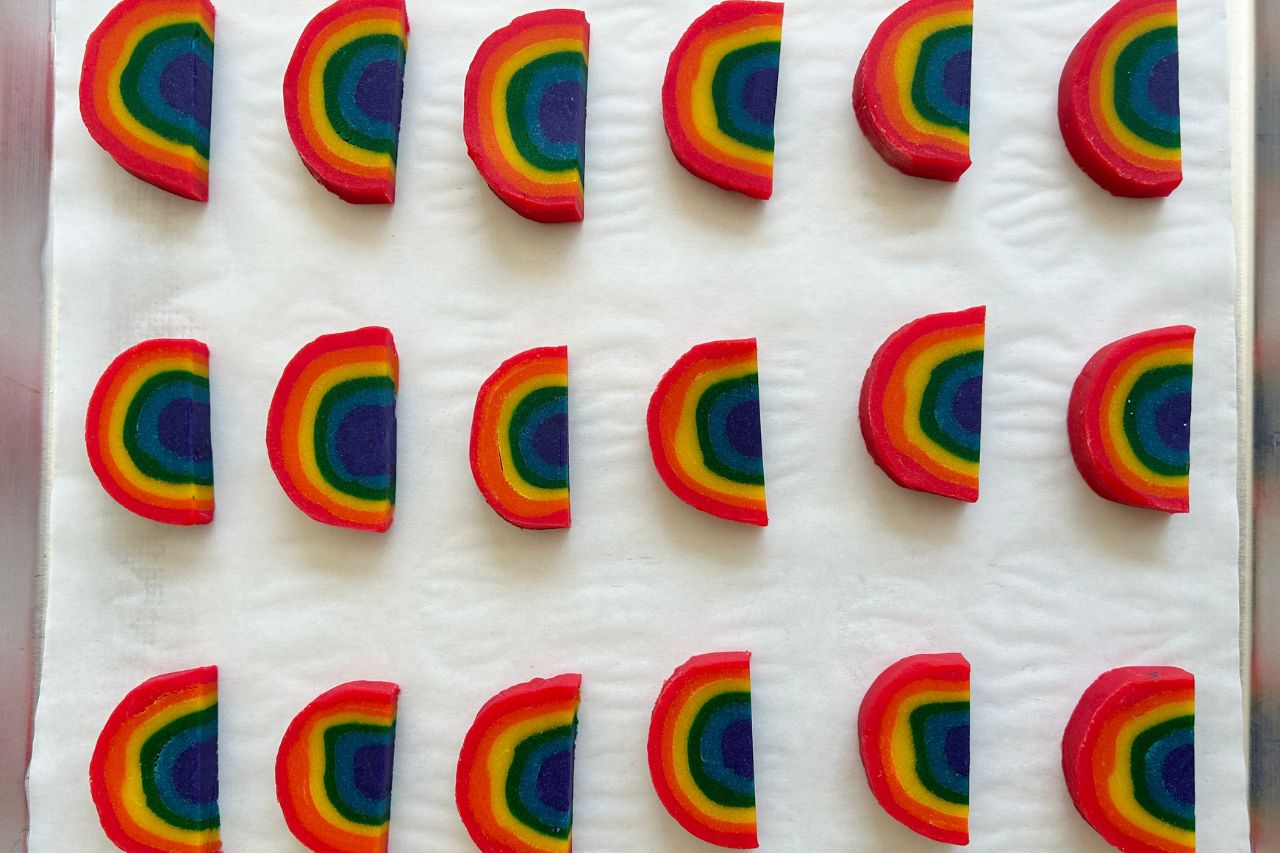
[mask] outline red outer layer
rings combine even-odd
[[[298,818],[296,810],[292,805],[291,784],[286,750],[297,742],[304,727],[316,717],[346,706],[349,701],[367,705],[380,703],[395,708],[401,688],[396,683],[375,681],[353,681],[335,687],[318,696],[296,715],[287,728],[278,751],[275,772],[277,799],[288,828],[294,836],[311,851],[331,851],[331,847],[325,840],[312,834]]]
[[[117,365],[127,365],[134,353],[170,347],[184,351],[198,351],[208,358],[210,352],[204,343],[189,339],[152,339],[135,345],[117,356],[108,367],[96,386],[89,403],[86,419],[86,441],[90,463],[103,487],[121,506],[142,517],[162,523],[181,526],[205,525],[213,522],[214,510],[169,510],[139,501],[122,489],[104,466],[95,448],[107,387],[117,372]]]
[[[178,196],[200,202],[208,202],[209,186],[173,169],[161,165],[120,144],[114,135],[98,119],[93,109],[93,85],[102,35],[109,32],[119,20],[138,5],[138,0],[122,0],[104,19],[89,37],[82,66],[79,94],[82,118],[93,139],[126,171],[145,182]],[[194,0],[206,9],[211,20],[215,20],[215,8],[206,0]]]
[[[757,837],[744,838],[741,834],[720,832],[693,821],[666,783],[662,755],[663,749],[661,721],[677,701],[682,701],[681,689],[688,678],[697,678],[713,675],[720,669],[735,677],[744,667],[749,667],[751,653],[744,651],[698,654],[676,669],[663,685],[653,709],[647,745],[647,751],[651,777],[658,797],[671,816],[690,834],[711,844],[730,849],[754,849],[759,846]]]
[[[945,843],[964,846],[970,842],[968,833],[954,833],[921,821],[899,806],[894,800],[887,779],[889,771],[881,762],[878,746],[880,728],[885,721],[886,706],[909,684],[924,680],[969,681],[971,665],[961,653],[912,655],[892,665],[877,677],[868,690],[860,706],[857,725],[860,755],[873,794],[880,805],[891,817],[918,834]]]
[[[286,120],[290,136],[304,165],[321,185],[345,201],[355,204],[393,204],[395,199],[395,185],[394,178],[389,185],[385,182],[353,177],[310,153],[312,149],[306,136],[296,96],[299,80],[307,51],[315,37],[334,20],[363,8],[382,9],[396,4],[405,18],[405,39],[409,37],[409,21],[402,2],[398,4],[393,0],[338,0],[317,14],[307,25],[300,37],[286,70],[283,87]]]
[[[457,768],[455,787],[455,802],[464,825],[477,847],[484,853],[520,853],[490,840],[481,824],[471,810],[466,793],[473,769],[480,758],[479,747],[484,735],[490,726],[507,715],[533,705],[579,701],[582,679],[581,674],[565,674],[548,679],[536,679],[504,690],[485,703],[465,736]]]
[[[1128,667],[1112,670],[1099,677],[1083,694],[1066,727],[1062,742],[1062,765],[1067,788],[1079,813],[1108,843],[1125,853],[1166,853],[1163,848],[1152,846],[1118,834],[1111,830],[1111,819],[1102,809],[1091,772],[1093,748],[1099,733],[1094,727],[1104,724],[1109,716],[1108,706],[1118,700],[1139,701],[1157,693],[1194,688],[1194,675],[1179,668],[1163,666],[1159,667]]]
[[[1167,197],[1182,183],[1182,175],[1173,178],[1132,165],[1117,167],[1101,153],[1106,147],[1090,117],[1088,104],[1091,72],[1098,45],[1115,25],[1136,9],[1150,4],[1150,0],[1121,0],[1084,35],[1070,56],[1064,68],[1059,87],[1059,123],[1066,146],[1078,166],[1097,183],[1115,196],[1136,198]]]
[[[463,132],[469,155],[488,186],[502,201],[522,216],[534,221],[550,224],[582,222],[585,215],[585,199],[581,197],[550,202],[529,196],[507,183],[500,171],[489,161],[482,143],[479,116],[480,77],[490,56],[514,36],[527,29],[543,26],[581,26],[586,34],[588,49],[590,28],[583,11],[568,9],[551,9],[519,16],[508,25],[490,35],[482,44],[468,69],[465,85]]]
[[[737,169],[727,168],[703,155],[681,132],[673,133],[671,128],[681,128],[678,110],[677,78],[680,62],[693,40],[705,30],[722,26],[753,15],[780,13],[784,3],[757,0],[726,0],[714,6],[693,22],[683,35],[670,56],[662,91],[663,115],[673,153],[679,162],[691,173],[724,189],[739,192],[753,198],[769,200],[773,191],[772,177],[749,176]]]
[[[110,737],[125,721],[145,711],[160,698],[173,693],[210,682],[217,683],[217,666],[210,666],[164,674],[148,679],[128,693],[108,718],[96,743],[89,767],[90,792],[106,835],[120,849],[129,853],[157,853],[151,848],[137,843],[126,831],[113,814],[105,782],[105,766],[110,745]],[[220,841],[217,847],[212,853],[222,850]]]
[[[1109,500],[1131,506],[1174,514],[1189,512],[1189,499],[1171,499],[1142,494],[1134,490],[1116,475],[1109,463],[1097,419],[1085,415],[1098,411],[1107,382],[1119,362],[1135,349],[1194,336],[1195,328],[1188,326],[1172,326],[1140,333],[1119,340],[1098,351],[1085,366],[1075,382],[1068,406],[1067,425],[1073,459],[1083,478],[1097,494]]]
[[[884,114],[884,106],[870,82],[875,70],[874,66],[899,22],[917,13],[922,5],[933,3],[949,3],[953,0],[910,0],[884,21],[876,31],[861,60],[855,76],[853,90],[853,105],[859,125],[872,146],[887,164],[909,176],[956,183],[972,164],[970,157],[959,158],[954,154],[929,146],[897,146],[892,137],[896,135],[882,129],[890,123]]]
[[[921,336],[939,330],[985,322],[986,307],[980,306],[961,311],[930,315],[909,323],[890,336],[875,354],[865,374],[859,400],[859,421],[865,444],[873,459],[895,483],[906,488],[972,503],[978,501],[979,491],[937,478],[913,460],[901,454],[894,446],[878,409],[872,405],[883,400],[889,379],[895,365],[905,350]]]

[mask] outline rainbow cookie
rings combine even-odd
[[[582,676],[571,673],[548,680],[537,679],[503,691],[485,704],[465,737],[457,769],[456,802],[463,824],[482,853],[570,853],[572,846],[572,823],[574,752]]]
[[[403,80],[409,28],[404,0],[339,0],[314,17],[302,33],[286,72],[283,89],[288,130],[305,166],[323,186],[350,203],[389,204],[394,201]]]
[[[890,816],[921,836],[949,844],[968,845],[970,738],[970,665],[961,654],[910,656],[887,669],[873,682],[861,705],[858,717],[858,734],[861,757],[873,795]]]
[[[1069,403],[1068,429],[1073,457],[1086,482],[1102,497],[1128,505],[1171,513],[1189,512],[1189,456],[1194,328],[1187,326],[1174,326],[1135,334],[1104,347],[1087,364],[1076,381]]]
[[[116,846],[127,853],[218,853],[222,850],[219,833],[217,746],[217,667],[207,667],[153,677],[130,692],[111,714],[97,741],[89,768],[91,795],[106,834]]]
[[[1189,673],[1173,667],[1128,667],[1107,672],[1084,693],[1065,730],[1062,744],[1064,773],[1070,796],[1081,815],[1109,844],[1126,853],[1195,853],[1195,840],[1194,677]]]
[[[854,109],[861,128],[878,153],[890,165],[908,175],[945,181],[957,181],[970,166],[969,133],[973,11],[973,0],[909,0],[879,27],[864,55],[855,78],[853,94]]]
[[[289,362],[278,385],[269,411],[266,440],[271,465],[285,492],[305,514],[326,524],[385,533],[392,523],[395,494],[396,426],[395,410],[399,363],[391,331],[381,327],[369,327],[350,332],[324,335],[306,346]]]
[[[575,10],[557,9],[522,15],[484,41],[470,67],[465,83],[464,135],[470,157],[494,193],[507,205],[529,219],[547,223],[574,222],[584,219],[584,169],[589,26],[584,13]]]
[[[1130,197],[1165,197],[1182,182],[1177,5],[1176,0],[1120,0],[1082,39],[1069,58],[1062,74],[1059,93],[1059,119],[1064,140],[1075,161],[1094,181],[1115,195]]]
[[[689,505],[723,519],[762,526],[767,524],[756,349],[755,339],[712,342],[694,347],[665,374],[652,397],[648,411],[648,427],[651,450],[658,472],[670,490]]]
[[[877,351],[864,378],[859,405],[861,430],[869,453],[890,478],[903,487],[969,502],[978,500],[982,386],[985,324],[985,306],[959,312],[931,315],[915,321],[895,332]]]
[[[481,388],[477,396],[470,443],[470,458],[473,475],[484,498],[502,518],[519,527],[530,529],[566,528],[570,526],[568,436],[568,354],[566,346],[534,349],[515,356],[503,363]]]
[[[205,344],[192,340],[157,339],[140,343],[116,357],[104,373],[91,396],[86,419],[86,444],[90,463],[106,491],[122,506],[148,519],[179,526],[211,523],[214,511],[213,468],[210,436],[209,351]]]
[[[766,200],[772,195],[774,156],[774,126],[783,15],[783,3],[729,0],[712,7],[688,28],[670,57],[662,92],[664,120],[675,158],[693,174],[723,188]]]
[[[129,173],[170,193],[201,202],[208,200],[210,138],[213,77],[215,9],[207,0],[122,0],[88,37],[80,84],[81,115],[92,137]]]
[[[749,651],[697,655],[676,670],[663,686],[653,711],[648,740],[648,758],[651,777],[658,796],[665,808],[686,831],[702,840],[725,848],[750,849],[758,847],[757,839],[750,687]]]
[[[291,722],[280,745],[276,765],[277,798],[290,831],[307,849],[319,853],[385,853],[388,843],[398,686],[387,682],[356,681],[335,687],[315,699]]]

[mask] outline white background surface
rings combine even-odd
[[[1181,2],[1185,183],[1167,203],[1112,200],[1073,166],[1056,132],[1056,83],[1063,61],[1106,0],[992,0],[979,6],[975,43],[973,168],[956,188],[906,179],[882,164],[858,131],[848,99],[852,74],[868,38],[893,4],[863,0],[790,0],[785,18],[776,198],[761,205],[697,182],[672,160],[662,128],[658,92],[667,54],[704,2],[586,1],[592,27],[587,223],[562,229],[524,222],[493,198],[468,161],[460,130],[463,75],[477,45],[529,3],[413,3],[398,202],[392,210],[351,208],[315,184],[292,151],[281,112],[280,82],[296,37],[319,3],[224,0],[219,4],[211,202],[206,208],[164,195],[121,172],[83,130],[75,98],[83,43],[108,3],[59,2],[52,284],[55,324],[49,614],[31,785],[34,853],[109,851],[88,795],[86,764],[102,722],[126,691],[150,675],[212,662],[221,665],[221,811],[228,850],[297,851],[275,804],[272,771],[277,744],[291,716],[319,692],[349,678],[393,679],[403,685],[391,840],[393,851],[472,849],[453,807],[453,764],[467,725],[492,693],[533,676],[584,673],[574,836],[581,851],[697,851],[652,795],[643,752],[648,718],[660,682],[691,653],[752,649],[761,849],[779,851],[930,851],[877,809],[861,775],[852,724],[863,690],[884,666],[911,652],[961,650],[973,661],[973,850],[1104,851],[1072,808],[1061,781],[1059,736],[1079,694],[1101,671],[1124,664],[1180,664],[1198,675],[1199,833],[1203,850],[1247,849],[1238,640],[1235,354],[1225,19],[1214,0]],[[393,328],[402,358],[398,518],[388,537],[323,528],[298,513],[274,481],[262,445],[266,410],[283,364],[315,335],[372,323]],[[170,529],[130,516],[98,487],[82,448],[84,406],[101,369],[124,347],[153,336],[196,336],[211,345],[218,518],[207,530]],[[1134,330],[1180,321],[1198,326],[1191,515],[1168,519],[1106,503],[1092,494],[1073,469],[1062,422],[1072,380],[1095,349]],[[857,433],[855,403],[862,372],[882,339],[910,318],[985,303],[988,309],[982,502],[968,507],[897,489],[871,462]],[[758,337],[771,527],[752,531],[699,515],[666,493],[649,460],[643,410],[660,374],[693,343],[751,334]],[[501,360],[531,345],[570,345],[574,529],[542,535],[511,529],[486,506],[471,481],[465,449],[475,390]]]

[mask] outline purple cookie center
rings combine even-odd
[[[532,439],[532,446],[536,455],[550,465],[560,467],[567,465],[567,415],[561,413],[548,417],[536,426]]]
[[[743,85],[743,107],[748,116],[758,123],[771,126],[774,122],[778,81],[778,67],[767,67],[758,69],[749,74]]]
[[[158,437],[161,444],[176,456],[198,462],[206,462],[211,459],[210,412],[208,404],[196,402],[188,398],[177,398],[168,403],[158,416]]]
[[[946,62],[943,72],[943,89],[948,99],[958,105],[969,107],[971,94],[971,72],[972,50],[965,50],[954,55]]]
[[[729,412],[726,419],[726,430],[729,443],[736,452],[745,457],[755,459],[762,458],[760,415],[758,402],[751,400],[738,403]]]
[[[549,808],[560,813],[568,813],[571,809],[573,762],[573,753],[567,749],[548,756],[539,767],[536,782],[536,788],[539,799]]]
[[[363,114],[373,120],[390,123],[396,121],[400,96],[400,85],[401,71],[399,63],[392,60],[380,60],[368,64],[361,73],[356,85],[355,94],[356,105]]]
[[[1166,758],[1162,771],[1162,776],[1165,789],[1177,802],[1191,806],[1195,801],[1195,789],[1194,782],[1195,770],[1194,747],[1190,744],[1185,744],[1171,751]]]
[[[215,738],[208,738],[193,744],[183,751],[175,761],[172,769],[174,790],[184,801],[195,804],[202,804],[214,801],[217,797],[217,747]]]
[[[353,779],[356,789],[366,798],[376,801],[385,800],[389,795],[388,785],[389,777],[388,768],[391,758],[391,751],[386,744],[368,744],[358,748],[353,757]]]
[[[572,80],[564,80],[547,87],[543,93],[539,105],[539,124],[543,135],[550,144],[571,144],[580,142],[580,125],[582,90],[580,82]]]
[[[1164,55],[1155,65],[1147,82],[1147,91],[1148,97],[1157,110],[1166,115],[1177,115],[1179,111],[1179,62],[1177,51]]]
[[[947,731],[944,746],[944,753],[947,764],[954,774],[967,779],[970,771],[970,730],[968,725],[958,726]]]
[[[744,779],[754,779],[753,738],[751,720],[746,718],[735,720],[727,726],[722,736],[721,744],[725,767],[737,776]]]
[[[1189,422],[1191,413],[1192,398],[1190,393],[1179,393],[1160,403],[1155,412],[1155,428],[1162,441],[1172,450],[1188,451],[1190,438]]]
[[[207,129],[211,124],[212,69],[195,53],[185,53],[172,60],[161,72],[159,80],[160,91],[166,103],[178,111],[193,118],[200,126]]]
[[[972,434],[980,433],[982,412],[981,404],[982,394],[982,376],[978,375],[970,378],[961,383],[957,389],[952,406],[952,414],[959,427]]]
[[[387,466],[394,453],[394,436],[389,428],[391,410],[382,406],[359,406],[348,413],[338,428],[336,439],[336,450],[347,470],[356,477],[366,477],[388,474]]]

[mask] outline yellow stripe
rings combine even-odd
[[[528,738],[553,729],[572,726],[576,715],[576,702],[573,707],[558,709],[532,718],[507,728],[494,740],[486,760],[486,769],[491,786],[490,797],[493,807],[493,817],[503,828],[536,849],[550,851],[570,851],[572,831],[565,839],[552,838],[534,830],[518,820],[513,814],[507,801],[506,784],[511,770],[516,748]]]
[[[922,401],[933,371],[942,363],[951,358],[984,349],[984,335],[981,333],[938,343],[918,355],[907,368],[904,375],[903,391],[905,399],[905,409],[903,413],[903,428],[911,444],[939,464],[970,477],[977,477],[979,473],[979,463],[963,459],[940,446],[925,434],[921,426]]]
[[[514,140],[507,111],[507,94],[511,81],[517,72],[533,61],[550,54],[562,52],[583,53],[583,41],[570,38],[564,38],[535,43],[514,54],[504,62],[495,73],[491,109],[496,140],[505,159],[522,174],[531,180],[541,183],[579,183],[580,177],[577,170],[572,168],[554,172],[542,169],[528,161],[520,152]]]
[[[698,714],[708,701],[721,694],[737,692],[750,693],[750,677],[736,678],[719,679],[697,689],[681,705],[675,722],[671,729],[673,739],[662,748],[671,750],[669,757],[679,791],[691,801],[695,810],[715,820],[737,824],[754,824],[756,817],[756,807],[729,807],[713,802],[700,789],[691,772],[688,755],[691,731]]]
[[[713,83],[715,74],[725,57],[736,50],[767,42],[781,42],[781,24],[771,24],[758,27],[720,39],[709,45],[700,58],[701,62],[694,80],[691,95],[690,115],[697,133],[710,147],[743,160],[771,167],[774,161],[774,152],[757,149],[727,135],[720,128],[713,96]]]
[[[1166,27],[1177,27],[1177,13],[1166,13],[1146,18],[1137,22],[1113,39],[1104,57],[1100,75],[1101,106],[1106,124],[1121,142],[1132,149],[1150,158],[1173,163],[1180,162],[1180,148],[1165,148],[1141,138],[1132,132],[1120,119],[1115,106],[1115,92],[1116,64],[1121,53],[1135,39],[1151,31]]]
[[[1149,470],[1134,452],[1124,428],[1124,415],[1127,401],[1138,379],[1149,370],[1164,367],[1190,365],[1192,361],[1191,350],[1178,348],[1155,353],[1136,361],[1119,380],[1114,389],[1107,392],[1107,407],[1103,413],[1104,425],[1112,437],[1114,445],[1124,467],[1131,473],[1139,474],[1142,479],[1165,487],[1178,488],[1186,487],[1189,482],[1189,475],[1169,476]]]
[[[218,838],[218,828],[194,831],[177,828],[156,817],[146,802],[146,796],[142,782],[141,753],[144,744],[156,733],[180,718],[206,710],[217,703],[216,690],[176,703],[156,714],[134,730],[125,746],[125,773],[119,795],[131,819],[148,832],[176,843],[200,848]]]
[[[1146,730],[1176,718],[1194,715],[1195,707],[1194,699],[1161,706],[1125,724],[1119,732],[1116,743],[1116,764],[1107,782],[1108,792],[1118,811],[1128,820],[1145,831],[1191,849],[1195,848],[1195,833],[1169,825],[1153,816],[1137,801],[1132,770],[1132,750],[1134,741]]]
[[[193,160],[193,166],[205,173],[209,169],[208,160],[192,147],[169,140],[140,123],[125,106],[121,92],[121,81],[124,71],[141,40],[160,28],[173,25],[193,23],[201,27],[212,41],[214,35],[202,17],[179,13],[149,19],[147,28],[138,27],[129,35],[125,48],[115,66],[111,69],[107,94],[112,114],[128,131],[146,143],[182,158]]]
[[[720,476],[707,467],[698,437],[697,422],[697,404],[707,389],[720,382],[747,376],[759,372],[755,361],[748,365],[736,365],[709,371],[701,375],[691,383],[681,403],[681,410],[672,444],[680,467],[687,476],[692,477],[701,487],[742,498],[760,502],[765,501],[765,488],[759,485],[739,483]]]
[[[535,501],[568,500],[569,492],[568,488],[548,489],[526,483],[516,472],[510,434],[510,427],[516,408],[530,393],[545,388],[567,388],[568,378],[567,373],[538,376],[526,381],[509,392],[502,402],[497,421],[500,459],[504,473],[511,472],[507,480],[509,486],[522,497]]]
[[[208,369],[190,357],[176,356],[148,361],[144,369],[133,371],[120,386],[113,406],[108,414],[107,441],[112,461],[131,485],[146,494],[173,501],[207,502],[213,500],[213,486],[169,483],[149,477],[138,468],[129,454],[124,443],[124,425],[129,407],[143,385],[158,374],[173,371],[189,372],[208,379]]]
[[[319,408],[326,394],[336,386],[346,381],[388,376],[395,384],[395,377],[392,366],[383,360],[353,363],[329,370],[317,379],[308,390],[301,409],[299,424],[298,448],[300,465],[311,484],[330,499],[346,507],[365,512],[380,512],[385,510],[387,501],[365,499],[342,493],[335,496],[336,489],[323,477],[316,461],[315,428]]]
[[[910,714],[923,705],[941,703],[968,702],[970,698],[969,688],[964,689],[921,692],[904,701],[899,707],[890,738],[890,752],[892,764],[907,795],[914,801],[932,810],[959,818],[968,817],[969,806],[949,802],[938,797],[922,784],[916,772],[917,757],[910,722]]]
[[[324,737],[326,732],[333,727],[353,724],[384,726],[388,721],[357,711],[349,711],[325,716],[323,724],[312,726],[306,747],[308,754],[308,783],[312,800],[317,812],[324,821],[340,831],[368,838],[379,838],[386,833],[386,824],[374,827],[353,822],[344,817],[334,807],[324,783],[327,760]]]
[[[969,134],[958,128],[937,124],[925,118],[915,106],[912,94],[913,85],[924,41],[941,30],[962,26],[973,26],[973,15],[972,11],[960,11],[945,15],[927,18],[918,22],[906,31],[899,42],[894,58],[894,73],[903,115],[913,128],[923,134],[943,137],[962,144],[968,144]]]
[[[329,156],[335,156],[367,168],[385,168],[394,172],[395,164],[389,154],[369,151],[351,144],[341,137],[334,128],[327,114],[324,81],[324,71],[333,55],[357,39],[375,35],[391,35],[397,37],[404,45],[405,39],[403,28],[398,20],[366,20],[343,28],[317,48],[313,62],[311,79],[302,84],[308,86],[311,108],[311,116],[315,131],[323,141]]]

